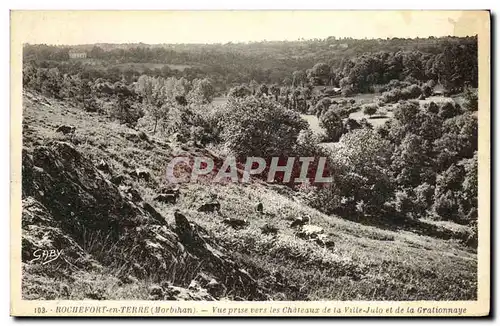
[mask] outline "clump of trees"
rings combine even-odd
[[[322,62],[316,64],[308,72],[309,81],[314,85],[339,85],[342,89],[343,95],[347,96],[354,92],[372,92],[376,90],[387,91],[396,88],[401,89],[400,99],[416,98],[422,94],[429,96],[432,92],[433,85],[427,84],[427,80],[435,80],[451,93],[461,92],[466,84],[477,87],[477,38],[465,38],[458,42],[444,42],[436,53],[432,53],[420,51],[404,51],[390,52],[382,51],[362,54],[358,56],[333,62],[329,65]],[[421,90],[418,84],[423,85]],[[379,85],[387,85],[380,88]]]
[[[151,77],[143,74],[138,80],[135,86],[136,91],[142,98],[143,105],[147,115],[154,121],[153,133],[155,133],[159,124],[162,129],[168,128],[165,124],[169,122],[170,110],[176,107],[182,107],[190,105],[195,106],[199,106],[211,103],[214,96],[214,89],[209,79],[196,79],[190,82],[184,78],[178,79],[174,77],[167,78],[157,77]]]
[[[307,129],[308,125],[306,121],[302,119],[298,113],[287,109],[272,99],[264,97],[259,97],[252,96],[241,99],[239,98],[231,98],[227,103],[224,109],[225,113],[221,118],[220,124],[222,132],[221,137],[227,147],[239,157],[256,156],[260,157],[289,156],[293,153],[300,131]]]
[[[335,111],[335,109],[328,109],[325,113],[321,115],[319,120],[320,122],[320,126],[326,130],[326,137],[325,141],[329,141],[334,142],[338,141],[344,132],[344,127],[342,119]]]
[[[394,118],[381,127],[374,130],[355,121],[346,120],[344,124],[344,132],[332,150],[331,158],[334,180],[332,184],[325,188],[317,189],[315,195],[311,197],[311,204],[326,212],[351,217],[357,214],[379,218],[386,216],[403,219],[410,218],[430,218],[453,221],[464,224],[477,222],[477,117],[468,111],[459,110],[457,106],[447,102],[439,104],[432,102],[426,108],[420,107],[418,102],[401,101],[394,110]]]
[[[389,91],[383,93],[378,99],[383,103],[395,103],[401,100],[415,99],[422,95],[422,89],[417,85],[414,84],[401,89],[399,88],[395,88]]]

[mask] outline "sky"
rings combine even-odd
[[[141,42],[149,44],[166,43],[216,43],[282,40],[296,40],[300,38],[325,38],[329,36],[360,38],[415,37],[442,36],[453,35],[459,36],[474,35],[481,21],[475,12],[451,11],[134,11],[12,11],[11,16],[11,30],[22,39],[22,43],[67,45],[101,43],[137,43]]]

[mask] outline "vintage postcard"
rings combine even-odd
[[[11,316],[310,316],[488,316],[490,310],[490,11],[15,11],[11,15]]]

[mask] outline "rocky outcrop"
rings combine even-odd
[[[162,215],[149,204],[144,202],[133,188],[125,187],[119,188],[104,177],[91,162],[70,144],[63,142],[54,142],[46,146],[35,147],[31,153],[23,152],[22,188],[23,196],[23,262],[29,263],[36,248],[49,249],[71,248],[64,251],[65,256],[61,263],[89,268],[94,264],[119,269],[124,283],[145,279],[161,284],[167,281],[172,285],[152,291],[151,296],[166,298],[193,300],[197,299],[220,298],[227,295],[242,297],[248,300],[266,300],[254,278],[199,226],[189,221],[188,217],[180,212],[175,212],[175,226],[169,226]]]
[[[98,268],[100,264],[90,257],[74,239],[60,229],[60,223],[54,220],[51,215],[41,203],[32,197],[27,197],[22,202],[22,262],[37,262],[40,264],[50,262],[52,266],[59,269],[68,270]]]

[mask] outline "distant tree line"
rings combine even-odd
[[[182,71],[165,67],[136,71],[132,68],[105,70],[106,77],[110,75],[129,75],[125,78],[137,79],[141,74],[161,77],[210,78],[217,90],[226,91],[234,86],[254,80],[260,84],[277,84],[281,86],[305,86],[306,82],[315,85],[336,85],[355,92],[368,92],[378,85],[385,84],[395,79],[402,80],[406,79],[425,82],[430,79],[435,80],[451,90],[461,87],[464,82],[469,82],[474,88],[477,83],[477,37],[451,37],[419,39],[401,39],[397,38],[372,40],[339,39],[331,38],[323,39],[283,42],[257,42],[246,44],[204,44],[164,45],[150,46],[141,44],[121,45],[98,45],[78,46],[73,48],[87,53],[89,59],[101,62],[107,68],[113,69],[115,64],[132,63],[149,63],[185,65],[190,66]],[[24,63],[35,62],[39,65],[50,65],[54,66],[54,62],[69,63],[69,47],[25,44],[23,53]],[[67,68],[86,69],[91,70],[90,74],[98,74],[91,66],[83,64],[79,68],[71,64]]]

